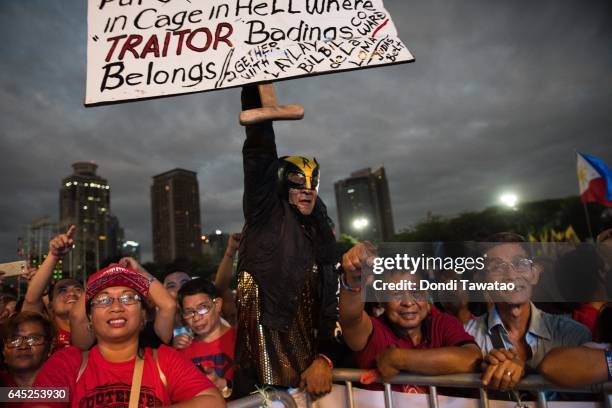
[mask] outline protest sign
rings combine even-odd
[[[390,15],[380,0],[88,0],[87,80],[85,105],[92,105],[212,90],[268,81],[409,62],[415,60],[398,36]]]

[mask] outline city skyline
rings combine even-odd
[[[524,4],[508,2],[385,1],[400,36],[417,60],[410,64],[285,81],[277,84],[278,99],[282,104],[301,103],[307,112],[303,121],[275,124],[279,154],[314,156],[321,165],[320,195],[327,205],[332,219],[337,222],[333,183],[355,169],[386,167],[397,232],[425,218],[427,213],[450,215],[495,205],[502,191],[514,191],[523,202],[578,194],[574,151],[593,154],[612,165],[612,116],[608,113],[612,102],[612,53],[612,4],[608,1],[541,1]],[[5,39],[0,74],[0,147],[4,155],[0,165],[0,187],[7,193],[0,202],[0,261],[13,261],[21,228],[40,215],[58,213],[57,185],[73,162],[95,160],[112,186],[114,213],[119,217],[127,239],[140,242],[143,260],[152,260],[149,190],[151,176],[178,167],[196,170],[200,183],[204,230],[240,231],[242,226],[242,174],[241,151],[245,131],[236,123],[240,105],[239,89],[235,89],[94,108],[82,107],[85,83],[86,2],[71,0],[60,2],[6,0],[0,3],[0,31]]]

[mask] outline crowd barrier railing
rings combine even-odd
[[[384,385],[384,403],[386,408],[393,408],[392,393],[391,385],[400,384],[407,384],[423,386],[427,386],[429,390],[428,403],[429,408],[439,408],[437,387],[479,389],[480,395],[480,407],[489,408],[489,399],[486,388],[481,385],[481,374],[460,374],[433,376],[425,376],[406,373],[402,373],[384,382],[378,381]],[[612,382],[594,385],[590,388],[566,388],[558,386],[537,375],[528,375],[516,386],[515,390],[537,392],[537,407],[542,408],[547,408],[546,391],[554,391],[568,393],[602,393],[605,408],[612,408]],[[344,382],[346,389],[346,399],[348,408],[355,408],[353,393],[353,382],[359,382],[361,375],[365,373],[365,370],[343,368],[334,369],[334,382]]]
[[[268,406],[270,402],[278,401],[282,403],[285,408],[297,408],[296,402],[288,392],[277,390],[268,390],[265,394],[257,393],[251,395],[228,403],[227,408],[255,408]]]

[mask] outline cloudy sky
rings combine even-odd
[[[282,103],[302,103],[307,111],[304,121],[276,125],[279,154],[315,155],[322,165],[321,194],[336,217],[333,182],[359,168],[385,166],[389,177],[396,231],[422,220],[428,211],[446,216],[494,205],[503,190],[517,191],[523,201],[577,194],[574,150],[591,153],[612,165],[612,2],[603,0],[530,1],[448,0],[423,1],[387,0],[384,5],[391,13],[400,36],[417,59],[411,64],[287,81],[276,87]],[[86,2],[82,0],[1,0],[0,5],[0,183],[0,263],[15,259],[16,237],[33,218],[46,214],[58,219],[60,179],[71,173],[71,162],[94,160],[111,185],[111,208],[125,229],[126,238],[142,242],[144,259],[151,258],[150,187],[153,175],[178,167],[198,171],[204,232],[216,229],[235,231],[241,229],[241,150],[243,131],[237,122],[239,91],[235,89],[104,107],[84,108],[86,37]]]

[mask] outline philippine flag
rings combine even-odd
[[[603,161],[593,156],[577,153],[577,168],[580,194],[582,202],[586,203],[591,202],[596,202],[608,207],[612,207],[612,172]]]

